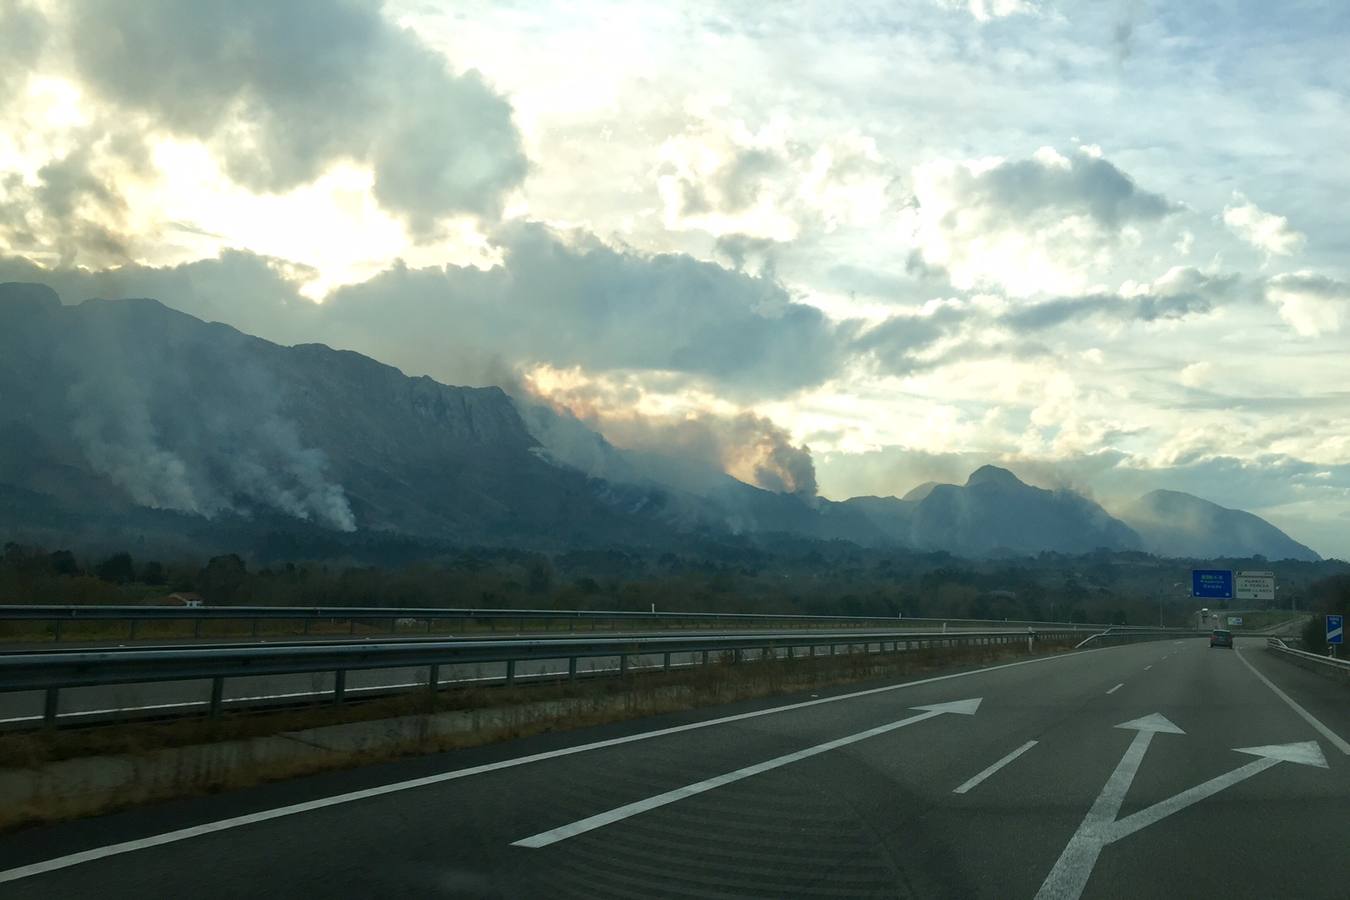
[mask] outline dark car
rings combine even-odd
[[[1233,648],[1233,641],[1231,631],[1217,629],[1212,631],[1210,639],[1210,647],[1224,647]]]

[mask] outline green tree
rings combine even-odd
[[[552,586],[554,574],[553,566],[547,557],[538,557],[530,562],[527,570],[528,586],[529,592],[533,594],[544,594],[549,592]]]
[[[99,563],[95,567],[95,574],[102,580],[120,584],[128,583],[134,580],[135,575],[133,559],[128,552],[118,552]]]
[[[80,568],[72,552],[68,550],[59,550],[51,553],[49,557],[49,564],[53,572],[59,575],[72,576],[81,574]]]
[[[210,604],[228,604],[233,602],[247,580],[246,566],[241,558],[235,553],[211,558],[199,574],[197,580],[197,589]]]
[[[153,560],[148,562],[142,567],[141,576],[141,581],[146,584],[151,585],[161,585],[165,584],[166,578],[163,565],[158,561]]]

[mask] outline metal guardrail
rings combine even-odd
[[[334,673],[333,702],[342,702],[349,670],[429,667],[425,686],[434,691],[441,686],[440,665],[506,662],[505,684],[514,683],[517,663],[535,660],[568,660],[567,679],[577,678],[578,660],[599,657],[619,658],[619,674],[627,674],[631,657],[659,654],[669,670],[672,654],[701,654],[703,665],[715,654],[739,660],[743,652],[759,650],[761,655],[812,656],[823,646],[834,656],[841,647],[868,652],[893,652],[923,648],[992,645],[1026,641],[1030,651],[1038,640],[1071,640],[1078,633],[1064,628],[1047,630],[1006,630],[950,633],[875,631],[757,635],[753,634],[447,641],[272,646],[268,645],[166,649],[81,650],[0,655],[0,692],[44,690],[44,722],[49,725],[56,722],[60,690],[65,688],[209,679],[212,688],[207,710],[214,716],[222,710],[224,680],[237,677]],[[1173,636],[1173,631],[1154,631],[1153,638]],[[1147,638],[1144,632],[1132,632],[1123,637]]]
[[[1334,676],[1343,676],[1350,680],[1350,660],[1339,659],[1289,647],[1284,641],[1278,638],[1271,637],[1267,639],[1267,648],[1284,655],[1291,660],[1304,667],[1316,670]]]
[[[251,632],[256,634],[260,620],[304,621],[306,634],[312,622],[347,623],[352,634],[358,622],[390,621],[392,633],[401,621],[422,625],[429,634],[435,623],[457,621],[488,624],[491,629],[514,621],[522,631],[526,622],[543,624],[546,631],[556,623],[559,628],[574,632],[580,623],[615,628],[620,623],[699,627],[736,624],[763,627],[777,622],[793,627],[819,627],[831,624],[841,627],[865,627],[900,623],[912,627],[953,627],[1010,626],[1094,631],[1107,628],[1149,631],[1149,626],[1117,626],[1106,623],[1069,623],[1045,621],[942,618],[908,618],[712,612],[657,612],[602,610],[349,607],[207,607],[103,605],[0,605],[0,622],[53,622],[53,640],[60,642],[64,624],[115,621],[128,622],[133,640],[138,622],[192,621],[197,635],[203,622],[239,621],[251,623]]]

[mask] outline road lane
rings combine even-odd
[[[108,897],[190,892],[203,898],[258,893],[292,896],[427,894],[591,896],[669,895],[1034,897],[1134,739],[1119,724],[1159,713],[1186,732],[1161,736],[1148,747],[1118,811],[1123,819],[1252,761],[1235,749],[1322,738],[1247,669],[1231,650],[1211,650],[1199,641],[1141,644],[878,692],[556,758],[234,829],[25,879],[24,896],[70,896],[95,879]],[[1083,897],[1344,896],[1350,873],[1341,846],[1350,820],[1350,761],[1322,740],[1329,768],[1284,764],[1270,767],[1104,847],[1086,883]],[[165,822],[209,821],[220,812],[372,778],[359,771],[22,833],[0,842],[0,867],[7,869],[57,853],[161,831]],[[943,716],[773,768],[542,849],[510,846],[523,837],[913,715],[913,707],[975,696],[984,696],[976,716]],[[385,766],[382,773],[444,771],[487,757],[505,758],[544,743],[573,747],[598,734],[633,734],[656,723],[631,723]],[[1244,649],[1269,677],[1314,711],[1331,704],[1320,686],[1290,678],[1253,643]],[[953,788],[1030,740],[1038,743],[975,790],[953,795]],[[1343,709],[1325,725],[1344,734],[1350,718]]]

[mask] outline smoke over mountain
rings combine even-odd
[[[65,426],[91,468],[119,487],[137,505],[213,516],[223,512],[246,513],[254,509],[269,509],[345,532],[357,526],[342,486],[328,475],[325,454],[300,440],[297,424],[281,407],[290,386],[245,350],[253,339],[219,326],[206,326],[151,301],[117,304],[91,303],[79,308],[62,307],[55,293],[30,290],[27,302],[15,303],[9,290],[0,311],[8,327],[3,354],[17,361],[34,354],[48,355],[36,397],[24,398],[37,413],[19,417],[23,427],[53,446],[63,443]],[[54,333],[61,337],[54,345],[42,339]]]

